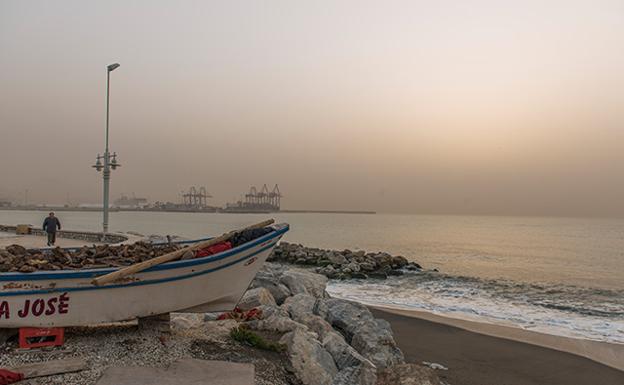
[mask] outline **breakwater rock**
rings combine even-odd
[[[274,250],[268,261],[293,264],[304,266],[316,266],[315,272],[331,279],[372,278],[384,279],[393,275],[402,275],[406,270],[418,271],[423,268],[417,263],[408,261],[404,256],[393,256],[385,252],[369,253],[362,250],[352,251],[347,249],[340,251],[306,247],[299,244],[281,242]]]
[[[432,382],[421,382],[421,376],[412,376],[409,371],[402,371],[391,379],[400,383],[441,385],[433,370],[419,364],[406,364],[403,354],[395,342],[390,324],[384,320],[375,318],[367,307],[355,302],[330,297],[325,290],[328,280],[326,276],[282,264],[266,263],[262,268],[239,303],[239,309],[251,311],[246,315],[235,314],[231,320],[217,321],[217,314],[207,314],[201,318],[196,314],[179,314],[172,318],[172,329],[191,333],[195,330],[226,340],[230,330],[241,327],[272,338],[272,342],[283,346],[283,364],[287,372],[295,374],[298,383],[305,385],[386,385],[390,382],[378,382],[397,368],[413,365],[432,378]]]

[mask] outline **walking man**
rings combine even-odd
[[[56,237],[56,231],[61,229],[61,224],[59,220],[55,215],[54,212],[50,212],[48,217],[44,220],[43,225],[43,230],[46,231],[48,239],[47,246],[54,246]]]

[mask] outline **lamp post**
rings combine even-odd
[[[109,149],[109,100],[110,78],[110,73],[121,65],[117,63],[115,63],[107,66],[107,78],[106,101],[106,126],[105,149],[103,157],[98,153],[96,160],[96,164],[92,166],[98,171],[103,171],[103,236],[104,238],[108,231],[109,205],[109,194],[110,172],[120,166],[117,162],[116,157],[116,153],[110,154]]]

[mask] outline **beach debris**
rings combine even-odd
[[[221,314],[217,319],[218,321],[231,319],[236,320],[241,322],[245,321],[249,321],[262,318],[262,312],[260,309],[254,308],[246,311],[239,308],[240,307],[235,307],[233,311]]]
[[[340,251],[305,247],[301,245],[281,242],[274,250],[268,261],[316,267],[315,272],[331,279],[365,279],[369,278],[384,279],[390,276],[403,274],[407,271],[414,272],[422,271],[422,267],[418,263],[409,261],[404,256],[393,256],[385,252],[373,253],[367,253],[363,250],[353,251],[347,249]]]
[[[27,364],[12,368],[9,370],[22,374],[24,379],[47,376],[80,371],[87,369],[87,365],[86,361],[80,358],[66,358],[68,359],[53,360],[40,363]]]
[[[423,360],[422,364],[431,368],[431,369],[438,370],[448,370],[448,368],[438,363],[435,363],[424,361]]]
[[[6,369],[0,369],[0,385],[7,385],[15,383],[20,381],[24,379],[24,377],[23,373],[11,371]]]

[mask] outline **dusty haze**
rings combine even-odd
[[[279,183],[284,195],[283,208],[363,209],[387,212],[549,215],[624,215],[624,2],[620,1],[349,1],[231,1],[227,2],[135,1],[4,1],[0,5],[0,196],[22,201],[25,188],[32,203],[101,202],[101,175],[90,168],[98,152],[103,153],[106,65],[118,61],[122,66],[111,74],[111,150],[118,152],[123,167],[112,173],[112,197],[133,193],[153,200],[178,200],[178,193],[192,185],[206,186],[215,205],[236,199],[252,185]]]

